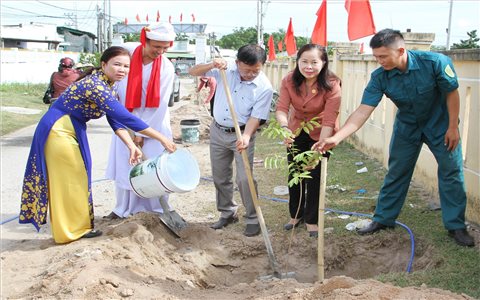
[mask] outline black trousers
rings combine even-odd
[[[310,175],[312,178],[303,179],[301,183],[289,187],[289,207],[290,217],[299,219],[304,218],[306,224],[318,224],[318,218],[319,196],[320,175],[321,162],[314,169],[310,170]],[[293,148],[297,149],[297,153],[292,153],[291,149],[288,149],[288,159],[289,165],[293,160],[294,156],[299,153],[310,150],[313,145],[316,141],[312,139],[303,129],[299,136],[294,139]],[[289,181],[294,177],[289,174]],[[324,155],[328,157],[328,154]]]

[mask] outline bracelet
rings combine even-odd
[[[282,125],[281,128],[288,128],[288,125]]]

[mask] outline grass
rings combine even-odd
[[[417,244],[416,252],[428,251],[430,255],[429,267],[415,269],[409,274],[402,272],[379,275],[375,279],[401,286],[420,286],[424,284],[458,293],[463,293],[476,298],[480,298],[480,254],[476,248],[465,248],[458,246],[447,236],[442,224],[440,211],[431,211],[422,196],[421,189],[411,186],[398,221],[407,225],[413,230]],[[334,150],[328,165],[326,207],[339,210],[372,213],[376,202],[375,198],[382,183],[386,171],[380,163],[356,150],[349,144],[343,143]],[[34,85],[5,84],[0,86],[1,105],[40,109],[43,113],[35,115],[21,115],[1,111],[1,136],[37,122],[48,108],[41,100],[47,85],[40,84]],[[273,195],[273,188],[278,185],[286,185],[287,175],[284,171],[267,169],[255,164],[254,171],[258,182],[259,194],[272,197],[285,198]],[[283,233],[283,224],[288,221],[287,205],[283,203],[260,199],[266,223],[271,231]],[[285,146],[258,134],[255,155],[257,159],[264,159],[270,154],[286,155]],[[352,238],[352,234],[344,229],[345,221],[337,218],[327,217],[325,227],[334,227],[333,238],[345,240]],[[354,162],[362,161],[369,171],[362,174],[356,174],[357,167]],[[367,193],[359,195],[357,190],[365,189]],[[235,193],[236,200],[241,203],[237,193]]]
[[[420,188],[412,185],[398,220],[411,228],[414,233],[416,244],[416,252],[428,252],[430,261],[425,268],[416,269],[414,264],[413,272],[409,274],[404,272],[379,275],[374,279],[400,286],[420,286],[425,283],[428,287],[440,288],[457,293],[463,293],[476,298],[480,298],[480,254],[476,248],[466,248],[458,246],[448,237],[441,220],[441,211],[431,211]],[[326,207],[339,210],[372,214],[376,203],[376,198],[386,172],[381,163],[363,154],[355,149],[349,143],[343,143],[336,148],[328,163]],[[260,195],[268,195],[274,198],[273,191],[274,186],[287,184],[285,171],[266,169],[256,164],[255,169],[255,176],[258,181]],[[262,200],[262,208],[266,222],[273,231],[282,231],[282,227],[289,219],[287,207],[285,203]],[[268,156],[276,154],[282,155],[286,153],[284,146],[259,134],[257,138],[255,155],[257,159],[264,159]],[[334,227],[334,234],[337,239],[351,238],[351,233],[344,229],[345,221],[340,219],[327,217],[325,221],[325,227]],[[368,173],[357,174],[356,170],[364,166],[368,168]],[[360,195],[357,191],[364,188],[367,193]],[[360,161],[365,164],[361,167],[354,164]],[[398,228],[395,232],[401,232]]]
[[[1,107],[17,107],[35,109],[41,110],[41,113],[32,115],[26,114],[19,114],[1,110],[0,114],[1,127],[0,134],[2,136],[18,129],[37,123],[49,107],[42,102],[43,95],[46,89],[46,84],[2,84],[0,87],[0,91]]]

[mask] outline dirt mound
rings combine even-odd
[[[25,241],[26,251],[7,251],[2,254],[2,265],[10,267],[1,271],[10,273],[4,285],[12,288],[3,295],[7,298],[84,298],[91,299],[129,297],[140,299],[296,299],[377,299],[381,295],[387,299],[468,299],[443,290],[420,288],[401,288],[371,280],[357,280],[344,276],[330,278],[322,284],[314,283],[316,270],[316,248],[313,240],[307,243],[300,237],[292,240],[292,248],[303,249],[286,255],[286,241],[279,241],[278,237],[272,237],[280,264],[285,268],[288,259],[289,271],[294,271],[297,279],[280,279],[259,280],[260,276],[272,274],[262,237],[246,238],[235,230],[212,230],[204,223],[191,224],[181,232],[182,239],[175,238],[164,226],[155,214],[141,213],[127,219],[114,221],[97,220],[98,228],[104,231],[104,235],[95,239],[84,239],[65,245],[55,245],[52,239],[40,241],[36,240]],[[406,241],[394,235],[393,239],[366,239],[364,244],[326,239],[326,264],[327,274],[349,274],[353,269],[354,277],[365,278],[378,271],[397,271],[406,264],[402,250]],[[398,253],[398,263],[391,259],[392,255],[383,255],[386,251]],[[25,270],[30,270],[29,280],[26,280]]]

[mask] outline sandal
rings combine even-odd
[[[113,220],[121,218],[112,211],[109,215],[103,216],[103,219]]]
[[[97,237],[102,235],[102,231],[98,230],[91,230],[91,231],[83,235],[82,238],[92,238]]]

